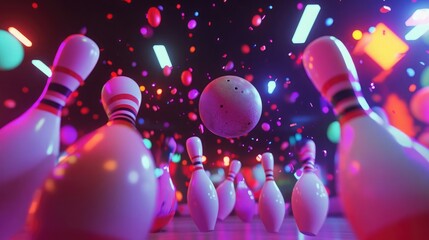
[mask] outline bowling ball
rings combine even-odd
[[[11,70],[15,68],[20,65],[23,60],[24,56],[24,49],[22,45],[13,35],[6,31],[2,30],[0,30],[0,70]]]
[[[262,110],[262,103],[260,95],[254,86],[246,80],[238,76],[226,75],[215,79],[206,86],[201,94],[199,102],[199,112],[201,120],[207,129],[216,135],[227,138],[233,138],[243,136],[250,132],[257,124],[261,116]]]

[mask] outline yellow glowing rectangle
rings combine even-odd
[[[31,47],[32,46],[32,42],[19,31],[15,28],[13,27],[9,27],[8,30],[12,35],[20,41],[23,45],[27,47]]]
[[[388,70],[394,66],[405,54],[409,48],[407,44],[403,41],[391,30],[383,23],[378,23],[374,31],[371,35],[371,39],[364,48],[364,52],[385,70]]]

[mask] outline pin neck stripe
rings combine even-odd
[[[308,159],[303,160],[303,164],[304,170],[311,170],[315,168],[314,165],[315,165],[314,160],[315,159],[310,158],[306,158]]]
[[[363,112],[362,106],[358,104],[357,105],[353,105],[346,108],[342,110],[339,114],[339,118],[343,117],[349,113],[350,113],[357,110],[362,110]]]
[[[130,94],[118,94],[114,96],[107,101],[107,105],[109,105],[116,101],[122,100],[127,99],[125,100],[130,100],[135,103],[135,104],[140,105],[140,101],[134,96]]]
[[[129,105],[120,105],[122,106],[117,106],[117,107],[112,109],[111,112],[112,115],[114,112],[121,111],[125,111],[129,112],[134,116],[136,116],[136,111],[135,113],[134,109],[127,107],[125,107]]]
[[[202,156],[201,155],[197,155],[195,156],[194,156],[190,159],[193,160],[197,158],[202,158]]]
[[[203,163],[200,161],[196,161],[192,163],[194,166],[197,165],[199,165]]]
[[[114,115],[116,116],[112,117],[112,120],[122,120],[132,124],[133,125],[135,125],[135,121],[127,116],[128,115],[117,114],[119,115]]]
[[[345,89],[336,93],[332,96],[331,101],[332,105],[335,106],[340,102],[346,99],[351,98],[356,98],[356,95],[354,90],[352,89]]]
[[[201,170],[204,168],[201,166],[195,166],[193,170],[193,172],[197,170]]]
[[[46,99],[42,99],[37,107],[37,109],[38,109],[49,112],[55,115],[59,116],[61,112],[62,107],[63,106],[59,104],[50,100]]]
[[[351,120],[355,118],[367,115],[367,112],[360,107],[361,106],[357,107],[355,105],[355,108],[353,109],[350,108],[347,112],[347,114],[343,113],[344,114],[339,115],[339,121],[340,125],[342,125]]]
[[[321,89],[321,93],[325,96],[327,96],[327,93],[330,88],[335,85],[341,82],[348,81],[349,77],[349,75],[347,74],[341,74],[332,78],[325,83]]]
[[[135,130],[135,123],[129,120],[130,119],[122,118],[116,118],[111,120],[110,120],[108,124],[109,125],[113,124],[111,123],[117,124],[121,124],[127,126],[131,127],[129,128],[134,128]]]
[[[69,75],[74,78],[82,85],[84,84],[84,79],[78,74],[72,70],[68,68],[60,66],[54,66],[53,71],[54,72],[61,72]]]
[[[53,91],[61,94],[67,97],[73,92],[68,88],[65,86],[58,83],[51,82],[49,85],[48,90],[49,91]]]
[[[60,104],[51,100],[47,99],[42,99],[41,102],[42,103],[50,106],[58,110],[61,110],[63,106]]]

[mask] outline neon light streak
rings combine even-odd
[[[321,9],[320,5],[316,4],[307,4],[305,8],[302,16],[299,22],[294,34],[292,38],[292,42],[295,44],[305,43],[306,40],[315,21]]]
[[[411,40],[416,40],[422,36],[427,32],[429,31],[429,24],[426,24],[422,25],[417,25],[410,30],[405,36],[405,39],[410,41]]]
[[[45,64],[42,61],[35,59],[33,61],[32,59],[32,64],[47,76],[50,77],[51,77],[52,73],[51,69]]]
[[[31,47],[32,46],[32,42],[20,32],[15,28],[13,27],[9,27],[8,30],[11,34],[19,40],[23,45],[27,47]]]
[[[172,67],[172,65],[166,49],[164,45],[154,45],[153,48],[159,63],[161,68],[163,69],[165,66]]]

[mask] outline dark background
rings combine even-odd
[[[101,49],[100,60],[84,85],[78,89],[78,96],[70,100],[63,114],[62,125],[72,125],[77,131],[79,137],[103,125],[107,120],[100,103],[100,92],[103,85],[111,76],[120,75],[129,76],[145,89],[137,127],[154,144],[163,135],[174,136],[178,144],[179,162],[172,164],[173,180],[184,197],[189,176],[189,159],[183,145],[187,138],[197,134],[202,140],[207,161],[204,166],[210,171],[216,184],[223,176],[223,157],[228,155],[231,159],[239,159],[243,165],[243,174],[251,188],[257,193],[264,178],[256,156],[266,151],[273,152],[276,163],[276,180],[288,201],[295,180],[293,173],[286,172],[295,159],[294,142],[301,138],[312,138],[317,146],[317,162],[321,177],[331,195],[335,197],[335,160],[336,144],[327,138],[327,127],[336,119],[330,107],[320,96],[304,72],[300,57],[307,43],[322,35],[333,35],[343,41],[351,52],[358,42],[351,37],[354,30],[367,32],[370,27],[383,22],[403,39],[405,34],[410,30],[404,23],[416,9],[429,7],[429,3],[423,0],[373,1],[336,0],[316,1],[254,1],[212,0],[208,1],[76,0],[63,1],[53,0],[28,1],[24,0],[3,0],[0,5],[0,29],[7,30],[11,25],[24,33],[32,42],[34,46],[25,49],[25,56],[21,66],[9,71],[0,71],[0,127],[12,120],[27,109],[38,98],[46,83],[46,76],[31,64],[31,59],[40,59],[50,66],[61,41],[71,34],[83,33],[94,40]],[[198,114],[198,99],[189,100],[187,96],[189,90],[196,89],[201,93],[210,81],[222,75],[253,76],[252,84],[259,90],[263,104],[263,112],[257,127],[246,136],[235,139],[227,139],[216,136],[206,129],[202,134],[199,129],[200,117],[195,121],[188,118],[189,112]],[[364,94],[371,106],[383,106],[388,95],[395,94],[407,106],[413,93],[409,91],[409,86],[415,84],[418,89],[422,87],[420,77],[428,61],[429,39],[427,35],[422,39],[406,42],[411,47],[407,54],[393,69],[382,84],[371,81],[383,70],[366,55],[353,56],[361,82]],[[321,10],[305,44],[292,44],[291,39],[303,11],[296,7],[301,4],[317,3],[321,5]],[[165,44],[173,65],[171,76],[164,76],[152,49],[153,44]],[[144,37],[140,32],[141,27],[148,26],[146,11],[153,6],[161,8],[162,21],[159,27],[154,28],[152,37]],[[416,138],[423,132],[425,125],[411,116],[414,131],[407,133]],[[184,86],[180,81],[181,72],[192,67],[192,85]],[[251,20],[256,13],[264,17],[260,26],[252,28]],[[267,94],[267,82],[275,79],[277,86],[272,94]],[[191,18],[197,20],[197,27],[190,31],[186,25]],[[222,68],[229,61],[233,61],[235,66],[230,72]],[[244,44],[250,45],[250,54],[243,54],[240,47]],[[10,108],[3,103],[7,100],[16,101],[16,107]],[[391,12],[381,13],[380,8],[384,5],[390,6]],[[414,68],[415,76],[411,77],[406,73],[406,68]],[[270,123],[270,131],[263,131],[261,123]],[[335,21],[330,27],[325,24],[325,20],[330,17]],[[160,96],[155,93],[158,87],[164,91]],[[195,54],[188,51],[191,46],[196,46]],[[322,111],[323,107],[329,107],[327,114]],[[174,95],[169,92],[174,88],[178,91]],[[69,145],[62,142],[62,151]],[[398,114],[392,109],[387,114]]]

